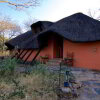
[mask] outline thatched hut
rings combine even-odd
[[[43,56],[48,56],[49,59],[61,58],[62,59],[73,59],[73,66],[88,68],[100,70],[100,60],[99,62],[100,54],[100,23],[99,21],[89,17],[90,16],[85,15],[81,13],[77,13],[62,19],[54,23],[45,24],[47,27],[44,29],[43,25],[40,29],[36,28],[38,25],[42,26],[38,23],[42,23],[41,22],[31,25],[32,29],[31,34],[32,32],[36,32],[39,34],[36,34],[32,37],[31,35],[26,39],[19,45],[18,46],[22,49],[26,50],[26,48],[28,49],[28,53],[26,53],[27,55],[23,57],[24,54],[20,56],[21,58],[22,56],[23,60],[31,61],[34,59],[41,60],[39,59]],[[8,40],[8,44],[6,44],[9,48],[9,42]],[[29,50],[34,50],[32,51],[34,52],[30,51],[30,53],[29,54]],[[36,31],[33,30],[36,29]],[[38,30],[40,31],[37,31]],[[31,56],[28,56],[29,55]]]

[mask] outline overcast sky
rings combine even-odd
[[[61,19],[62,18],[78,12],[83,12],[84,14],[88,14],[88,10],[90,9],[94,11],[94,10],[97,11],[100,7],[100,0],[40,0],[41,2],[40,1],[40,6],[37,7],[33,9],[33,8],[26,9],[23,11],[17,11],[9,7],[5,4],[0,4],[0,13],[2,13],[4,15],[9,16],[17,23],[22,24],[25,20],[29,20],[31,16],[32,20],[33,19],[43,20],[56,21]]]

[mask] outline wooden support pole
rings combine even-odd
[[[17,57],[18,60],[19,58],[23,52],[25,50],[22,50]]]
[[[30,64],[32,64],[32,63],[36,58],[39,54],[41,52],[42,48],[40,48],[38,52],[37,52],[35,56],[32,60]]]
[[[23,63],[25,63],[33,52],[35,50],[32,50],[24,61]]]
[[[20,59],[23,59],[28,52],[28,49],[24,54]]]
[[[15,54],[15,55],[10,58],[12,59],[18,55],[18,53]]]

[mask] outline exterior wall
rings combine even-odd
[[[27,54],[23,57],[23,60],[27,60],[26,59],[30,53],[31,51],[32,50],[28,50]]]
[[[41,60],[41,56],[46,56],[46,54],[49,58],[50,59],[54,58],[53,57],[53,46],[54,42],[53,44],[53,38],[51,36],[50,39],[48,41],[48,46],[41,50],[41,51],[37,57],[36,59],[39,60]],[[30,56],[27,60],[28,61],[32,61],[32,60],[35,56],[37,54],[38,50],[34,50]],[[30,49],[27,54],[24,56],[23,60],[25,60],[31,51]],[[24,50],[23,55],[22,53],[21,57],[25,54],[26,50]]]
[[[53,44],[54,46],[53,39],[53,38],[52,35],[48,41],[48,46],[43,49],[42,50],[38,56],[37,59],[40,59],[41,56],[46,56],[46,54],[49,58],[50,59],[54,58],[53,57]]]
[[[21,53],[20,58],[23,57],[23,56],[26,52],[28,50],[24,50],[22,54]]]
[[[67,52],[72,53],[73,51],[74,55],[74,66],[79,67],[81,67],[100,70],[100,59],[99,61],[100,57],[100,44],[99,40],[98,42],[82,43],[77,43],[71,42],[67,40],[64,39],[63,42],[63,58],[66,58],[67,56]],[[42,50],[39,54],[36,59],[39,60],[41,60],[41,56],[47,56],[45,55],[49,56],[49,60],[50,59],[56,58],[57,48],[57,44],[55,39],[54,36],[51,36],[48,41],[48,46],[43,49]],[[37,54],[38,50],[34,50],[30,56],[27,61],[32,61],[32,60],[35,56]],[[29,52],[24,56],[23,60],[25,60],[30,53],[31,51],[30,49]],[[22,57],[25,53],[28,50],[24,50],[24,51],[20,57]]]
[[[73,51],[74,55],[74,66],[78,67],[82,67],[87,68],[100,70],[100,42],[99,41],[97,42],[83,43],[73,43],[67,40],[64,40],[64,44],[62,45],[64,45],[63,54],[63,58],[66,58],[67,52],[72,53]]]
[[[29,61],[33,61],[32,60],[35,56],[38,51],[39,50],[34,50],[30,56],[27,60],[27,61],[31,62]],[[31,52],[31,50],[28,51]]]
[[[32,50],[28,50],[28,53],[27,50],[24,50],[23,53],[20,55],[20,58],[23,57],[22,60],[26,60],[26,59]],[[31,55],[29,56],[29,58],[27,59],[27,61],[32,61],[32,60],[35,56],[37,52],[37,50],[34,50]],[[27,52],[27,54],[25,56],[24,55]],[[20,53],[22,50],[20,50]],[[24,57],[23,56],[24,56]]]

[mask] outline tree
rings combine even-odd
[[[18,8],[27,8],[37,6],[39,5],[39,0],[11,0],[13,1],[9,0],[0,0],[0,3],[5,3],[11,6]]]
[[[11,39],[21,34],[21,30],[20,26],[16,25],[15,26],[15,27],[6,31],[6,36],[9,38],[7,39]]]
[[[6,20],[7,21],[3,20],[0,20],[0,35],[3,31],[10,30],[16,28],[16,25],[15,25],[10,22]]]
[[[88,11],[88,15],[92,18],[96,19],[100,21],[100,10],[99,9],[95,10],[93,10],[89,9]]]
[[[6,41],[7,40],[12,38],[15,37],[15,36],[20,34],[21,32],[21,31],[20,27],[11,21],[10,18],[4,17],[6,18],[0,19],[0,48],[2,51],[2,53],[5,47],[4,44]]]
[[[30,19],[28,21],[27,19],[24,23],[24,27],[26,31],[31,30],[31,27],[30,27],[33,23],[37,22],[37,19],[28,18]]]
[[[3,54],[3,52],[5,47],[4,45],[4,42],[8,40],[8,39],[1,35],[0,36],[0,52],[1,50]]]
[[[3,35],[3,33],[6,33],[6,35],[8,38],[12,38],[12,37],[18,35],[15,33],[21,32],[21,30],[20,26],[13,22],[11,20],[9,17],[2,17],[4,18],[0,18],[0,35]],[[10,37],[8,37],[9,35]]]

